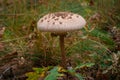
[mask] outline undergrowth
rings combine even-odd
[[[60,67],[51,67],[53,68],[48,69],[50,65],[51,66],[57,66],[60,62],[60,54],[58,37],[51,37],[51,33],[45,33],[39,32],[36,28],[36,24],[39,19],[46,14],[51,12],[62,11],[68,11],[80,14],[81,15],[87,20],[87,24],[84,29],[81,30],[81,31],[69,33],[68,34],[65,39],[65,47],[67,55],[68,61],[69,63],[69,60],[73,67],[75,67],[82,63],[85,65],[85,63],[94,63],[94,65],[98,65],[100,67],[96,67],[98,68],[104,72],[106,74],[111,72],[108,71],[112,70],[113,74],[115,73],[119,73],[119,71],[117,72],[114,71],[119,69],[117,67],[114,60],[112,60],[114,55],[118,60],[119,56],[120,55],[118,55],[119,51],[116,51],[117,53],[112,52],[116,46],[115,42],[110,34],[109,30],[115,26],[119,28],[120,24],[119,23],[120,18],[119,17],[119,11],[118,2],[120,1],[110,0],[106,0],[106,1],[102,0],[100,3],[100,0],[92,2],[95,3],[90,6],[90,4],[88,0],[57,0],[14,0],[16,1],[8,0],[3,0],[0,4],[0,10],[2,10],[0,14],[0,27],[5,27],[6,29],[2,38],[1,40],[0,38],[0,43],[5,43],[4,50],[0,51],[0,56],[2,56],[13,51],[17,51],[19,53],[19,57],[23,57],[29,60],[33,61],[34,65],[37,67],[43,67],[36,70],[36,68],[34,73],[28,73],[29,77],[28,80],[33,80],[29,78],[33,76],[35,75],[36,79],[40,76],[43,76],[43,72],[45,75],[45,73],[50,70],[51,73],[55,70],[56,71],[55,73],[59,74],[56,70]],[[100,16],[96,16],[93,21],[92,21],[91,17],[95,15],[96,13]],[[107,1],[110,3],[109,6],[105,7],[107,3]],[[83,77],[85,75],[83,75],[79,77]],[[54,70],[52,72],[50,69]],[[40,71],[41,72],[37,72],[35,71]],[[75,76],[74,70],[73,72],[74,74]],[[47,76],[46,74],[47,78],[50,74]],[[115,9],[112,11],[110,10]],[[41,75],[37,74],[40,73]],[[102,7],[104,6],[105,8]]]

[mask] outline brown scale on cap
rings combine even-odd
[[[61,18],[65,19],[65,16],[61,16]]]
[[[66,19],[72,19],[72,16],[71,16]]]
[[[54,19],[56,17],[54,16],[51,18]]]
[[[76,17],[78,18],[80,16],[77,15]]]
[[[46,20],[47,18],[48,17],[43,18]]]
[[[69,14],[69,12],[63,13],[65,12],[57,12],[53,14],[55,15],[54,16],[63,18],[64,20]]]
[[[61,24],[62,24],[62,22],[58,22]]]
[[[71,16],[73,16],[72,12],[70,15]]]
[[[53,22],[53,26],[55,23],[56,22]]]
[[[45,21],[43,20],[42,18],[41,22]]]
[[[60,19],[58,18],[57,18],[53,20],[55,20],[56,21]]]

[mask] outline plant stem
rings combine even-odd
[[[62,59],[62,67],[67,68],[66,63],[66,56],[64,48],[64,35],[60,35],[60,46]]]

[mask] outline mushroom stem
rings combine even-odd
[[[64,48],[64,36],[66,35],[60,35],[60,46],[62,59],[62,67],[66,68],[66,56]]]

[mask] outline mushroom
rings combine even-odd
[[[85,26],[86,22],[84,18],[81,16],[77,14],[70,12],[56,12],[54,13],[50,13],[44,16],[39,20],[37,24],[37,28],[41,31],[46,32],[51,32],[55,34],[59,35],[60,39],[59,37],[60,43],[61,52],[62,60],[62,67],[66,68],[67,67],[66,64],[67,66],[66,61],[66,56],[64,48],[64,38],[67,32],[71,32],[74,31],[79,30]]]

